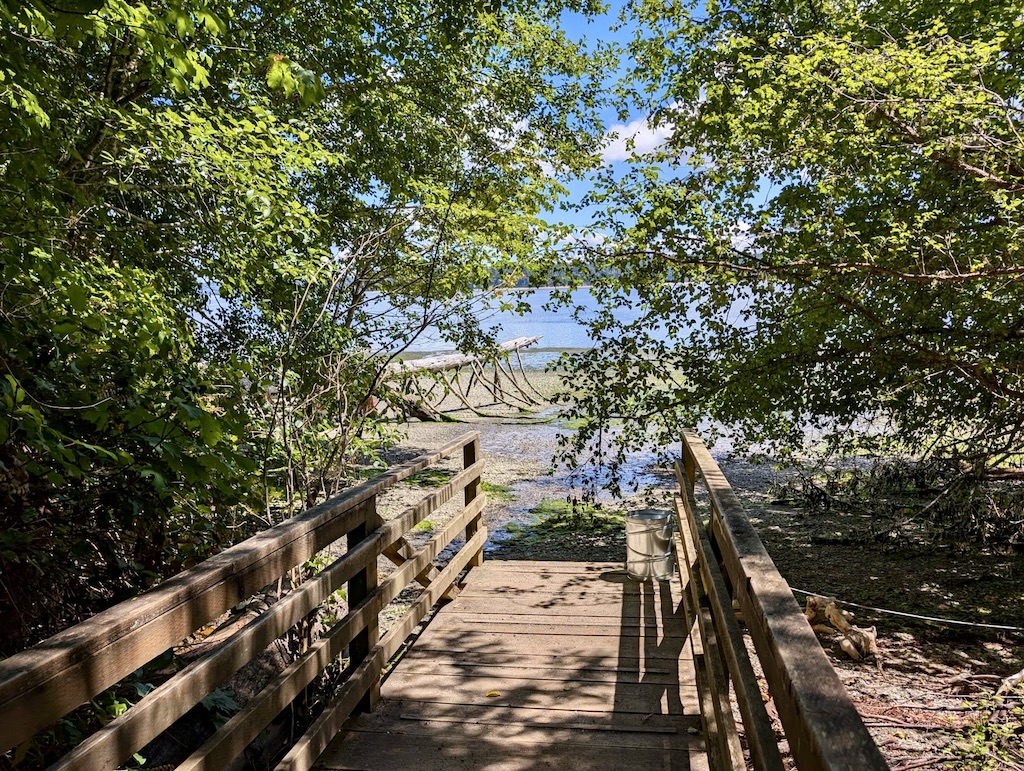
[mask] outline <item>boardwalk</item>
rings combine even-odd
[[[489,561],[471,571],[466,591],[439,612],[381,687],[381,703],[374,713],[353,718],[320,759],[317,768],[392,771],[396,769],[489,769],[505,771],[532,769],[706,769],[692,657],[678,581],[638,583],[628,580],[618,564]]]
[[[50,765],[50,771],[111,771],[152,741],[346,585],[350,609],[199,747],[176,744],[189,753],[176,771],[220,771],[267,750],[259,737],[287,734],[287,747],[276,771],[343,769],[492,769],[497,770],[746,769],[748,759],[758,771],[784,771],[778,736],[764,701],[764,684],[785,732],[785,747],[796,767],[818,771],[884,771],[888,766],[721,470],[695,434],[685,431],[675,501],[677,566],[685,579],[643,584],[628,581],[617,563],[482,562],[486,535],[479,434],[466,434],[277,525],[70,629],[0,662],[0,756],[9,761],[18,747],[47,746],[34,736],[97,695],[138,680],[134,673],[299,565],[345,538],[345,554],[228,636]],[[429,467],[462,454],[462,468],[415,504],[386,520],[378,512],[378,496]],[[290,708],[312,682],[347,650],[350,667],[330,701],[300,736]],[[405,539],[420,523],[453,500],[462,507],[419,549]],[[436,615],[403,657],[408,638],[470,566],[466,590]],[[422,589],[383,636],[378,631],[378,615],[413,584]],[[359,703],[373,700],[387,668],[378,711],[349,720]],[[743,634],[754,641],[763,683],[755,675]],[[694,486],[700,480],[708,503],[698,511]],[[453,545],[460,546],[440,570],[434,560]],[[379,574],[382,557],[396,566]]]

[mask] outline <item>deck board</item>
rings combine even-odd
[[[535,769],[661,769],[702,771],[708,767],[700,723],[694,670],[678,582],[638,583],[626,580],[619,565],[589,563],[489,562],[473,569],[461,597],[441,610],[384,682],[377,711],[351,719],[317,763],[320,770],[389,771],[396,769],[486,769],[490,771],[525,771]]]

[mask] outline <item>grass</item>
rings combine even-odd
[[[584,418],[575,418],[571,419],[565,418],[567,419],[559,419],[555,421],[555,425],[560,429],[573,431],[578,430],[586,424],[587,420]]]
[[[437,527],[437,523],[432,520],[427,519],[418,523],[412,528],[413,532],[420,533],[432,533]]]
[[[449,473],[434,469],[429,469],[412,475],[408,479],[409,482],[423,487],[440,487],[446,484],[451,478]]]
[[[506,535],[497,553],[503,558],[551,559],[574,559],[612,561],[621,559],[624,552],[625,512],[620,510],[608,510],[591,505],[574,504],[565,500],[549,498],[543,500],[530,511],[535,517],[527,523],[510,522],[504,527]]]
[[[529,511],[537,516],[530,526],[538,533],[549,533],[553,535],[563,533],[612,534],[623,530],[625,525],[625,511],[608,510],[592,504],[574,504],[568,500],[546,498]]]
[[[494,501],[498,501],[509,502],[515,500],[516,496],[512,492],[509,486],[483,481],[481,484],[481,490],[488,495],[488,497]]]

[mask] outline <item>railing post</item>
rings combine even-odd
[[[463,447],[463,458],[464,468],[468,468],[478,461],[480,453],[480,440],[478,435]],[[480,478],[478,477],[467,483],[465,490],[465,505],[469,506],[474,499],[478,496],[480,488]],[[482,514],[478,514],[467,524],[465,536],[467,542],[475,535],[481,526]],[[483,553],[482,548],[470,559],[469,566],[480,566],[483,562]]]
[[[365,628],[353,638],[349,646],[349,671],[353,670],[366,659],[370,651],[379,641],[378,619],[374,615]],[[367,567],[359,571],[349,580],[347,601],[349,609],[356,606],[370,593],[376,589],[378,579],[376,562],[374,559]],[[364,540],[382,523],[376,509],[376,495],[361,505],[363,515],[361,523],[347,534],[347,546],[350,551]],[[360,702],[355,711],[369,712],[375,709],[380,693],[380,682],[378,677]]]
[[[694,441],[700,441],[699,437],[694,430],[684,430],[682,437],[682,458],[686,476],[689,481],[691,492],[696,481],[696,463],[691,444]]]

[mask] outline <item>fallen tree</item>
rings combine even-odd
[[[407,414],[425,421],[453,420],[440,411],[439,404],[447,396],[454,395],[462,406],[481,416],[485,415],[470,398],[474,386],[480,385],[489,393],[493,404],[499,403],[522,407],[537,406],[544,397],[530,385],[519,351],[539,342],[540,336],[516,338],[499,344],[485,353],[472,354],[460,352],[441,354],[418,359],[392,362],[385,370],[384,378],[398,394],[403,409]],[[458,376],[465,369],[471,372],[468,384],[464,388]],[[425,389],[421,380],[426,375],[430,380],[430,386]],[[439,385],[442,389],[439,399],[434,396]],[[515,354],[517,366],[513,367],[510,359]]]

